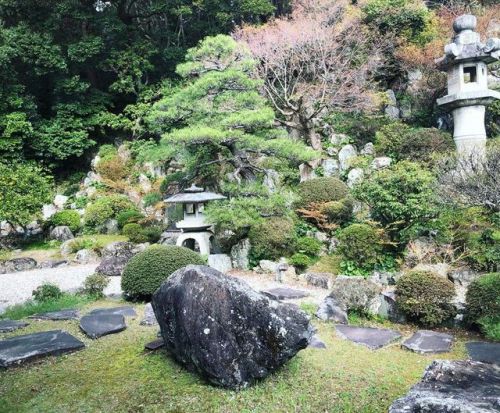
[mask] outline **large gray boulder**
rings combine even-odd
[[[256,380],[264,378],[284,364],[299,351],[307,347],[313,335],[314,331],[307,316],[296,306],[273,301],[252,289],[248,284],[239,279],[225,275],[209,267],[191,265],[180,269],[172,274],[153,295],[152,304],[167,349],[180,363],[197,372],[214,384],[233,389],[247,386]]]
[[[50,239],[55,240],[62,242],[64,242],[70,240],[74,238],[73,234],[68,226],[56,226],[51,230],[50,235]]]
[[[486,413],[499,411],[500,379],[500,367],[473,361],[457,361],[435,360],[426,370],[420,383],[414,386],[406,396],[395,401],[389,409],[389,413],[421,413],[425,412],[440,413]]]
[[[0,261],[0,274],[10,273],[15,272],[25,271],[33,269],[37,267],[37,261],[32,258],[26,257],[22,257],[20,258],[16,258],[9,260],[4,261]]]
[[[136,244],[129,242],[115,242],[110,244],[103,249],[101,261],[95,272],[98,273],[109,276],[121,276],[126,265],[132,257],[146,248],[147,244]]]
[[[343,308],[347,311],[352,310],[373,313],[377,313],[380,303],[379,292],[380,294],[382,288],[372,281],[360,276],[338,276],[333,282],[332,288],[329,297],[331,297]]]

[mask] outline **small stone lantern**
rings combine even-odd
[[[204,214],[204,204],[210,201],[226,199],[225,196],[211,192],[207,192],[202,188],[192,185],[191,187],[166,199],[165,202],[171,204],[182,204],[184,219],[176,223],[176,227],[182,231],[176,242],[177,246],[183,246],[195,250],[197,244],[200,254],[208,256],[211,252],[211,246],[214,234],[211,229],[211,224],[206,222]]]
[[[452,112],[454,121],[454,140],[459,154],[468,155],[475,153],[481,156],[485,154],[486,136],[484,119],[485,115],[485,107],[496,99],[500,99],[500,93],[489,89],[487,82],[487,64],[499,60],[500,56],[500,38],[489,38],[485,44],[481,43],[479,34],[475,30],[477,24],[476,17],[472,15],[461,15],[454,21],[453,28],[456,33],[452,43],[445,45],[445,56],[435,61],[441,69],[447,72],[448,81],[447,85],[448,91],[447,95],[437,100],[437,104]]]

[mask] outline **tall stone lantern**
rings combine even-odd
[[[483,157],[485,151],[486,140],[485,121],[485,106],[500,98],[499,92],[488,89],[487,79],[488,73],[487,64],[499,60],[500,56],[500,38],[489,38],[485,44],[481,43],[480,36],[475,30],[477,23],[476,17],[472,15],[462,15],[455,19],[453,26],[455,33],[452,43],[445,45],[445,55],[436,61],[441,70],[446,71],[448,80],[447,84],[448,94],[437,100],[438,105],[452,112],[454,121],[454,139],[458,153],[462,155],[469,155],[475,153]]]
[[[211,192],[206,191],[202,188],[192,185],[191,187],[166,199],[165,202],[169,204],[182,204],[184,219],[176,223],[176,227],[182,231],[176,242],[177,246],[184,246],[193,250],[199,249],[200,254],[208,256],[211,252],[211,246],[214,234],[211,229],[212,225],[206,222],[204,214],[204,207],[206,203],[215,200],[225,199],[225,196]]]

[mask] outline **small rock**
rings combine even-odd
[[[177,230],[173,231],[174,230],[168,230],[164,232],[163,232],[158,243],[162,245],[176,245],[177,240],[180,236],[181,232]]]
[[[338,133],[333,133],[330,138],[330,142],[332,145],[339,146],[348,142],[349,141],[349,137],[347,135]]]
[[[231,270],[232,268],[232,264],[230,256],[226,254],[210,254],[208,257],[208,265],[213,268],[223,273],[225,273]]]
[[[380,293],[380,298],[381,304],[378,309],[378,315],[384,318],[386,318],[393,322],[400,323],[405,323],[406,319],[405,315],[400,311],[397,305],[396,300],[395,292],[392,290],[387,290]]]
[[[401,335],[396,331],[388,329],[371,328],[363,327],[358,327],[343,325],[336,325],[336,331],[339,336],[343,338],[362,345],[374,350],[384,347],[392,342],[401,338]]]
[[[62,310],[42,313],[29,316],[28,318],[40,320],[49,320],[54,321],[67,320],[78,319],[79,315],[78,310],[74,309],[66,309]]]
[[[364,175],[363,169],[359,168],[352,168],[354,169],[350,170],[347,176],[347,187],[352,188],[363,181]]]
[[[165,344],[163,338],[159,338],[159,339],[153,341],[146,344],[145,347],[146,350],[154,351],[164,347]]]
[[[91,262],[94,262],[98,260],[98,256],[97,253],[92,250],[88,249],[83,249],[78,251],[77,250],[74,261],[78,263],[79,264],[87,264]]]
[[[104,225],[105,227],[106,234],[117,234],[120,232],[119,228],[118,221],[114,219],[110,219],[106,221]]]
[[[123,306],[119,307],[99,308],[93,310],[88,314],[91,315],[122,315],[126,317],[134,317],[138,316],[134,308],[130,306]]]
[[[355,147],[352,145],[348,144],[348,145],[343,146],[339,152],[338,156],[340,165],[340,169],[341,171],[345,171],[349,169],[351,165],[353,159],[357,156],[357,152]]]
[[[319,306],[315,316],[324,321],[332,321],[339,324],[348,324],[348,316],[346,311],[344,307],[340,304],[330,297],[326,297]]]
[[[300,182],[308,181],[317,177],[316,174],[311,166],[306,163],[304,163],[299,165]]]
[[[428,354],[445,353],[450,351],[453,340],[453,335],[426,330],[419,330],[402,343],[402,347],[409,350],[422,354]]]
[[[329,147],[326,149],[327,155],[331,157],[339,155],[338,154],[338,148],[333,147]]]
[[[266,169],[265,172],[264,180],[263,181],[263,185],[268,188],[268,190],[272,193],[276,192],[280,185],[280,175],[276,170],[270,169]]]
[[[326,159],[322,161],[322,165],[324,174],[325,177],[329,177],[338,175],[340,168],[339,162],[335,159]]]
[[[70,240],[74,238],[74,236],[69,227],[65,226],[57,226],[51,230],[50,235],[50,239],[55,240],[62,242]]]
[[[4,261],[0,261],[0,274],[10,273],[31,270],[37,267],[37,261],[32,258],[26,257],[21,258],[16,258],[9,260]]]
[[[436,274],[443,278],[447,279],[449,273],[451,269],[450,265],[446,263],[438,263],[436,264],[419,264],[413,268],[413,270],[418,271],[431,272]]]
[[[316,287],[327,289],[331,288],[333,281],[334,275],[331,273],[318,273],[311,272],[304,274],[305,281],[306,279],[307,284],[312,285]]]
[[[326,349],[327,347],[325,343],[316,335],[314,335],[311,340],[308,347],[310,348],[321,349]]]
[[[95,272],[98,273],[109,276],[121,276],[126,265],[133,256],[145,249],[147,244],[136,244],[129,242],[113,242],[104,248],[102,252],[102,258],[100,263]]]
[[[260,260],[259,263],[260,270],[265,273],[272,273],[272,274],[276,273],[277,269],[279,263],[268,260]]]
[[[315,233],[314,231],[314,238],[319,241],[325,243],[328,241],[328,235],[325,233],[320,231],[316,231]]]
[[[30,324],[22,321],[6,319],[0,319],[0,333],[11,332],[25,327],[29,325]]]
[[[249,256],[251,245],[249,239],[245,238],[245,239],[241,240],[235,245],[231,249],[231,254],[230,252],[232,264],[234,268],[246,270],[250,268],[249,260]]]
[[[390,157],[378,157],[372,160],[371,167],[372,169],[377,170],[385,168],[390,166],[392,161]]]
[[[52,204],[46,204],[42,206],[42,214],[44,221],[46,221],[50,219],[57,211],[57,208]]]
[[[38,268],[56,268],[68,265],[68,261],[66,260],[47,260],[49,261],[44,261],[38,264]]]
[[[375,150],[374,145],[372,142],[368,142],[363,148],[360,153],[361,153],[361,155],[369,156],[373,156],[375,154]]]
[[[142,192],[145,193],[146,193],[150,192],[152,187],[150,179],[144,174],[140,174],[138,178],[139,186],[140,187]]]
[[[151,303],[147,303],[145,306],[144,313],[144,318],[141,320],[140,325],[150,326],[154,326],[158,324]]]
[[[338,303],[347,310],[370,312],[376,305],[379,301],[379,295],[381,291],[380,286],[361,276],[339,276],[333,281],[332,290],[329,296],[333,298]]]
[[[279,288],[274,288],[266,290],[262,290],[261,293],[273,300],[280,300],[295,299],[304,298],[310,295],[306,291],[298,290],[292,288],[284,287],[277,287]]]
[[[125,319],[123,315],[117,314],[88,314],[90,315],[83,316],[80,321],[80,328],[89,338],[95,339],[103,336],[120,332],[126,329]]]
[[[57,195],[56,195],[53,201],[53,203],[58,210],[60,210],[64,209],[64,207],[69,198],[70,197],[63,195],[59,194]]]

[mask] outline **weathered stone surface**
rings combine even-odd
[[[74,261],[80,264],[85,264],[96,261],[100,258],[99,257],[96,252],[90,249],[82,249],[76,252],[75,256]]]
[[[164,347],[164,343],[165,345],[163,338],[162,338],[155,340],[146,344],[145,347],[146,350],[154,351]]]
[[[401,344],[403,348],[422,354],[432,354],[449,352],[453,342],[453,335],[426,330],[419,330]]]
[[[188,266],[173,273],[153,295],[152,305],[160,326],[166,348],[181,363],[195,370],[214,384],[230,388],[238,388],[247,386],[256,380],[265,377],[278,368],[309,344],[314,331],[305,313],[293,305],[276,302],[255,291],[244,281],[223,274],[206,266]]]
[[[339,162],[335,159],[333,159],[329,158],[331,159],[326,159],[322,161],[322,165],[324,174],[324,176],[328,177],[335,176],[339,174],[340,167]]]
[[[231,270],[232,268],[232,264],[230,256],[226,254],[210,254],[208,257],[208,265],[213,268],[221,272],[225,273]]]
[[[123,315],[117,314],[90,314],[82,317],[80,321],[80,328],[86,335],[93,339],[95,339],[103,336],[120,332],[126,329],[125,319]]]
[[[126,317],[134,317],[138,316],[134,308],[130,306],[123,306],[119,307],[101,308],[100,308],[92,310],[89,314],[90,315],[122,315]]]
[[[353,168],[353,169],[349,171],[347,178],[347,187],[352,188],[356,185],[362,182],[364,177],[364,173],[363,169],[359,168]]]
[[[68,261],[66,260],[47,260],[49,261],[44,261],[39,263],[38,266],[38,268],[56,268],[68,265]]]
[[[102,252],[102,258],[100,263],[95,272],[98,273],[109,276],[121,276],[127,263],[132,257],[146,248],[146,244],[136,244],[129,242],[114,242],[105,247]]]
[[[279,288],[274,288],[266,290],[262,290],[261,293],[273,300],[279,300],[296,299],[303,298],[310,295],[305,291],[299,290],[287,287],[277,287]]]
[[[358,327],[343,325],[336,325],[336,330],[338,335],[343,338],[365,346],[373,350],[381,348],[402,337],[396,330],[384,329],[364,327]]]
[[[320,304],[316,313],[316,317],[324,321],[332,321],[339,324],[348,324],[348,318],[346,310],[337,302],[331,297],[326,297]]]
[[[396,302],[396,298],[394,290],[385,290],[380,295],[380,300],[381,304],[378,310],[378,315],[384,318],[386,318],[393,322],[402,323],[406,322],[406,317],[399,309]]]
[[[120,232],[118,222],[116,219],[110,219],[106,221],[104,225],[106,233],[109,234],[117,234]]]
[[[471,359],[475,361],[479,361],[484,363],[495,364],[500,365],[500,343],[486,342],[470,342],[465,344],[469,355]]]
[[[374,312],[374,308],[379,301],[379,294],[381,290],[380,286],[369,280],[368,280],[361,276],[338,276],[333,283],[331,292],[329,296],[335,299],[341,306],[347,310],[364,311]]]
[[[0,341],[0,367],[8,367],[26,362],[35,359],[51,355],[58,355],[69,352],[79,350],[85,347],[84,343],[63,330],[55,330],[19,336]]]
[[[25,258],[16,258],[9,260],[4,261],[0,261],[0,274],[24,271],[30,270],[36,268],[38,262],[32,258]]]
[[[44,220],[48,220],[49,219],[57,212],[57,208],[52,204],[46,204],[42,206],[42,215]]]
[[[270,169],[266,169],[265,172],[264,180],[263,181],[263,185],[268,188],[271,193],[274,193],[279,188],[280,184],[280,175],[276,170]]]
[[[279,264],[280,263],[268,260],[260,260],[259,263],[259,268],[261,272],[268,273],[275,273]]]
[[[363,149],[360,151],[361,155],[373,156],[375,154],[375,150],[374,145],[372,142],[368,142],[368,143],[364,145]]]
[[[334,276],[332,273],[318,273],[310,272],[304,274],[304,279],[306,280],[307,284],[311,285],[325,289],[328,289],[332,287]]]
[[[249,259],[249,255],[251,247],[250,240],[247,238],[241,240],[231,248],[231,254],[230,252],[233,267],[236,268],[246,270],[250,269]]]
[[[349,137],[347,135],[339,133],[335,133],[331,135],[330,139],[330,143],[333,145],[338,146],[348,142],[349,141]]]
[[[445,263],[427,264],[421,263],[423,264],[419,264],[413,268],[413,270],[418,271],[425,271],[432,272],[442,277],[443,278],[448,278],[448,272],[449,274],[451,268],[449,264]]]
[[[158,323],[152,307],[151,303],[147,303],[145,306],[144,313],[144,318],[141,320],[140,325],[153,326],[157,325]]]
[[[69,227],[65,226],[56,226],[51,230],[50,235],[50,239],[55,240],[62,242],[75,238]]]
[[[56,207],[56,208],[60,210],[64,208],[66,202],[68,201],[69,197],[61,194],[57,194],[54,199],[53,202],[53,203]]]
[[[355,147],[352,145],[348,144],[348,145],[343,146],[339,152],[338,157],[340,165],[340,170],[343,171],[349,169],[353,159],[357,156],[357,152]]]
[[[65,320],[78,319],[79,315],[78,310],[74,309],[64,309],[62,310],[56,311],[37,314],[27,317],[29,318],[41,320],[50,320],[54,321]]]
[[[30,324],[22,321],[6,319],[0,319],[0,333],[11,332],[25,327],[29,325]]]
[[[500,378],[500,367],[473,361],[457,361],[435,360],[426,370],[420,383],[412,387],[407,395],[395,401],[389,409],[389,413],[487,413],[499,411]]]
[[[304,163],[299,165],[300,182],[302,182],[310,180],[316,178],[317,176],[312,167],[306,163]]]
[[[378,157],[374,159],[373,160],[371,164],[371,168],[376,170],[385,168],[390,166],[392,161],[390,157]]]
[[[308,347],[310,348],[321,349],[326,349],[327,347],[325,343],[316,335],[314,335],[311,340]]]

